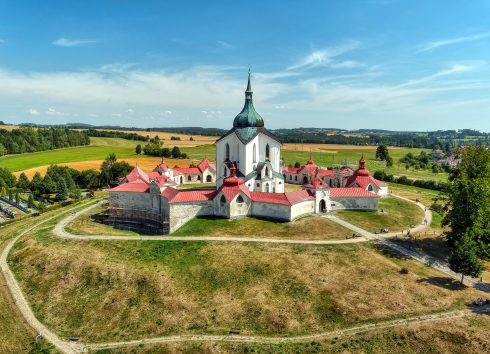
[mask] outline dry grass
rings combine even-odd
[[[20,127],[16,126],[10,125],[2,125],[1,124],[0,129],[5,129],[9,131],[11,131]]]
[[[288,193],[302,190],[302,185],[297,185],[293,184],[285,183],[285,193]]]
[[[126,158],[118,159],[118,161],[125,161],[132,165],[138,165],[144,172],[150,172],[161,162],[161,158],[155,157],[142,157],[138,158]],[[91,160],[93,161],[88,161],[64,163],[57,164],[60,166],[66,166],[81,171],[91,169],[99,171],[101,165],[104,160]],[[177,166],[181,168],[185,168],[189,167],[191,163],[197,164],[199,162],[179,159],[165,159],[165,163],[170,167],[173,168]],[[49,166],[49,165],[33,168],[12,173],[17,177],[23,172],[24,172],[30,180],[36,172],[40,172],[42,176],[44,176]]]
[[[85,341],[93,342],[126,340],[138,337],[149,337],[182,333],[227,333],[231,327],[241,328],[244,335],[293,335],[326,331],[387,319],[445,311],[455,308],[464,308],[466,303],[486,294],[459,284],[456,280],[413,260],[408,260],[379,245],[370,244],[331,245],[327,246],[212,242],[88,241],[60,239],[50,234],[55,222],[50,222],[41,229],[25,237],[16,246],[11,255],[12,269],[39,319],[64,338],[76,333]],[[409,268],[409,275],[399,275],[401,267]]]
[[[150,136],[151,139],[157,136],[161,139],[165,139],[165,146],[191,147],[200,146],[198,145],[214,144],[219,137],[215,137],[195,135],[188,135],[173,133],[158,132],[134,131],[121,131],[127,133],[135,133],[142,136]],[[171,140],[172,136],[181,138],[181,140]],[[96,129],[103,131],[118,131],[116,130]],[[195,141],[190,141],[191,136]],[[143,147],[144,142],[141,142]]]

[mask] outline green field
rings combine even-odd
[[[102,160],[110,153],[116,153],[118,159],[129,158],[146,158],[135,154],[135,147],[143,142],[116,138],[103,138],[91,137],[91,146],[70,148],[18,155],[12,155],[0,158],[1,167],[6,167],[12,172],[21,171],[37,167],[54,164],[95,160]],[[346,161],[355,168],[362,155],[367,160],[366,167],[373,173],[377,170],[385,169],[385,163],[375,159],[376,149],[336,149],[336,154],[328,153],[312,152],[311,157],[318,166],[332,166],[334,162],[338,164]],[[399,167],[398,160],[410,151],[416,156],[424,149],[411,149],[407,148],[397,149],[392,148],[389,151],[396,164],[391,168],[386,170],[387,173],[397,175],[405,175],[411,178],[422,179],[447,179],[447,174],[434,174],[428,171],[418,172],[412,169],[406,170],[403,165]],[[193,147],[180,147],[181,152],[185,153],[192,159],[200,160],[207,156],[210,160],[215,160],[215,146],[210,144]],[[285,166],[292,165],[298,162],[303,165],[310,159],[310,152],[304,151],[287,150],[283,149],[282,154]],[[169,141],[167,147],[173,147]],[[331,148],[325,147],[326,152]]]

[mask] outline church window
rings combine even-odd
[[[189,181],[191,181],[191,176],[189,175],[187,179]]]
[[[373,191],[373,187],[374,186],[370,185],[369,184],[368,191]]]
[[[208,182],[212,182],[212,178],[211,175],[209,175],[206,177],[206,181]]]
[[[267,144],[266,147],[265,154],[267,159],[269,158],[269,154],[270,150],[269,144]]]
[[[268,167],[266,167],[265,172],[266,177],[269,177],[269,172]]]
[[[228,142],[226,145],[226,159],[229,160],[230,152],[230,148]]]
[[[297,181],[297,176],[295,176],[295,180]]]
[[[253,160],[255,163],[256,159],[256,144],[254,144],[253,147]]]
[[[268,194],[269,190],[269,185],[267,182],[266,187],[266,191]]]
[[[220,201],[222,203],[226,203],[226,199],[224,195],[222,195]]]
[[[227,167],[224,167],[224,169],[223,176],[226,177],[226,171],[227,173],[226,168]]]
[[[288,176],[291,177],[288,179],[292,180],[292,175]]]
[[[239,195],[237,199],[237,203],[243,203],[244,201],[243,197],[240,195]]]
[[[198,181],[202,179],[201,178],[198,174],[197,179]]]
[[[260,185],[261,184],[257,183],[257,187],[260,187]]]

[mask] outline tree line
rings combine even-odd
[[[90,138],[86,133],[66,128],[45,128],[22,127],[9,131],[5,129],[0,129],[0,156],[8,154],[20,154],[30,152],[35,152],[68,147],[90,145]]]

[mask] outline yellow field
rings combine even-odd
[[[16,129],[18,128],[18,126],[6,125],[2,125],[1,124],[0,129],[5,129],[9,131],[13,131],[11,130]]]
[[[119,131],[126,133],[135,133],[142,136],[150,136],[151,139],[157,136],[161,139],[165,139],[165,146],[194,147],[199,145],[214,144],[219,137],[214,137],[194,135],[188,135],[172,133],[158,132],[134,131]],[[102,131],[118,131],[120,130],[96,129]],[[181,138],[181,140],[171,140],[172,136]],[[143,147],[145,142],[137,142],[140,143]],[[191,136],[193,137],[194,141],[190,141]]]
[[[130,158],[118,159],[118,161],[125,161],[133,165],[139,164],[138,165],[144,172],[150,172],[161,162],[161,158],[157,157],[143,157],[139,158]],[[74,162],[57,164],[60,166],[66,166],[81,171],[90,169],[99,170],[101,165],[104,160],[91,160],[93,161]],[[40,172],[43,177],[50,165],[46,165],[22,171],[12,173],[17,177],[23,172],[24,172],[30,180],[36,172]],[[165,163],[172,168],[176,166],[183,168],[187,168],[192,162],[197,166],[198,162],[195,161],[172,159],[165,159]]]

